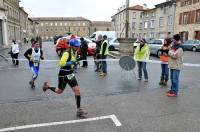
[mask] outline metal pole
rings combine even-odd
[[[126,0],[126,17],[125,30],[125,38],[128,38],[129,31],[128,33],[129,25],[129,8],[128,10],[129,6],[129,0]]]

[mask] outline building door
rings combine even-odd
[[[3,46],[3,38],[2,25],[2,20],[0,20],[0,47]]]
[[[200,31],[195,31],[195,39],[196,39],[200,40]]]
[[[188,32],[180,32],[181,38],[183,42],[187,41],[188,39]]]

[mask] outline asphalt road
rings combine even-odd
[[[123,126],[116,127],[111,119],[98,120],[94,121],[71,124],[67,124],[34,128],[30,128],[22,130],[17,130],[17,132],[53,132],[57,131],[62,132],[113,132],[164,132],[200,132],[200,116],[199,112],[200,108],[199,97],[200,92],[199,88],[200,80],[200,67],[184,67],[181,73],[180,88],[180,93],[178,98],[169,98],[164,95],[170,86],[170,82],[167,87],[160,87],[158,84],[160,76],[160,64],[148,64],[149,79],[148,83],[136,80],[137,68],[135,71],[129,72],[123,71],[119,66],[117,61],[108,62],[108,76],[103,78],[94,72],[94,64],[90,56],[89,68],[79,68],[76,76],[81,87],[83,105],[89,113],[88,118],[104,116],[115,114]],[[54,122],[76,120],[75,113],[75,100],[71,90],[68,86],[62,95],[57,95],[49,91],[45,94],[41,88],[44,81],[49,81],[53,86],[57,86],[58,62],[52,62],[46,61],[41,63],[40,74],[37,80],[35,89],[31,89],[28,83],[31,77],[31,72],[26,61],[20,61],[20,65],[19,68],[15,68],[9,63],[0,60],[0,89],[0,131],[4,128],[18,126]],[[46,60],[58,60],[53,44],[48,42],[49,43],[44,43],[44,55]],[[184,53],[184,62],[191,63],[200,63],[199,52],[188,52],[190,51]],[[29,46],[24,46],[19,57],[24,59],[23,54],[28,47]],[[157,60],[156,56],[151,58]]]

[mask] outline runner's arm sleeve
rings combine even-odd
[[[59,63],[60,67],[63,67],[67,65],[67,61],[69,56],[69,54],[70,53],[66,52],[62,55],[60,62]]]
[[[32,49],[28,49],[24,54],[25,58],[27,58],[30,62],[32,51]]]
[[[40,58],[43,60],[44,59],[43,52],[44,51],[40,50],[40,55],[41,53]]]

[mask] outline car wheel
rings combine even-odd
[[[112,51],[114,51],[115,50],[114,46],[109,46],[109,50]]]
[[[197,50],[196,46],[195,48],[194,46],[192,49],[193,52],[196,52]]]

